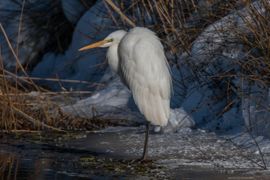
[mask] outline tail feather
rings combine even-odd
[[[138,101],[138,97],[135,96],[137,95],[133,95],[136,103],[137,104],[140,111],[145,117],[147,120],[151,122],[151,124],[155,125],[166,126],[168,122],[170,110],[169,104],[169,100],[167,99],[163,99],[161,96],[149,93],[145,93],[145,95],[141,96],[140,101]]]

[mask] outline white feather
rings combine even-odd
[[[155,33],[145,28],[140,27],[136,27],[127,32],[120,30],[114,32],[104,39],[113,39],[112,43],[105,44],[103,47],[109,47],[107,54],[108,62],[111,68],[120,75],[121,78],[125,85],[131,90],[134,100],[140,111],[145,117],[149,121],[154,125],[166,126],[170,115],[170,99],[172,84],[169,67],[165,56],[163,47]]]

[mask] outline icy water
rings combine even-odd
[[[1,137],[0,150],[0,179],[108,179],[214,179],[270,179],[269,171],[263,169],[258,165],[260,162],[259,158],[252,153],[240,150],[229,143],[216,137],[214,134],[197,131],[183,130],[182,132],[170,134],[150,134],[149,155],[153,160],[145,163],[140,163],[133,160],[137,158],[141,155],[144,135],[142,128],[124,128],[112,128],[97,132],[60,134],[36,133],[27,134],[23,133],[15,136],[5,135]]]

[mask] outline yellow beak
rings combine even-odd
[[[106,43],[110,42],[110,40],[102,40],[100,41],[99,41],[89,45],[87,45],[79,49],[79,51],[82,51],[94,48],[99,47],[105,44]]]

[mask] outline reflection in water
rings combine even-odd
[[[96,175],[91,171],[92,169],[89,165],[86,169],[79,165],[83,163],[80,160],[81,154],[60,153],[56,152],[48,151],[44,151],[41,149],[27,150],[27,152],[21,151],[8,152],[8,151],[3,152],[3,149],[1,149],[0,154],[0,180],[27,179],[63,179],[89,179],[87,178],[96,179],[107,179],[111,177],[110,173],[106,175],[103,173]],[[89,155],[90,159],[93,157]],[[87,172],[81,172],[86,171]]]
[[[46,179],[57,178],[57,173],[53,171],[50,169],[53,163],[53,159],[35,159],[35,157],[31,157],[29,158],[16,155],[9,153],[0,153],[0,179],[3,180],[24,179]]]
[[[42,165],[43,164],[38,161],[37,160],[34,164],[30,159],[23,159],[23,161],[20,157],[13,154],[7,153],[4,153],[0,154],[0,178],[4,180],[15,179],[19,178],[28,179],[35,179],[40,177],[40,170]]]
[[[10,154],[0,154],[0,178],[3,179],[8,179],[6,180],[12,179],[16,179],[17,175],[18,165],[18,161],[16,157],[14,155]]]

